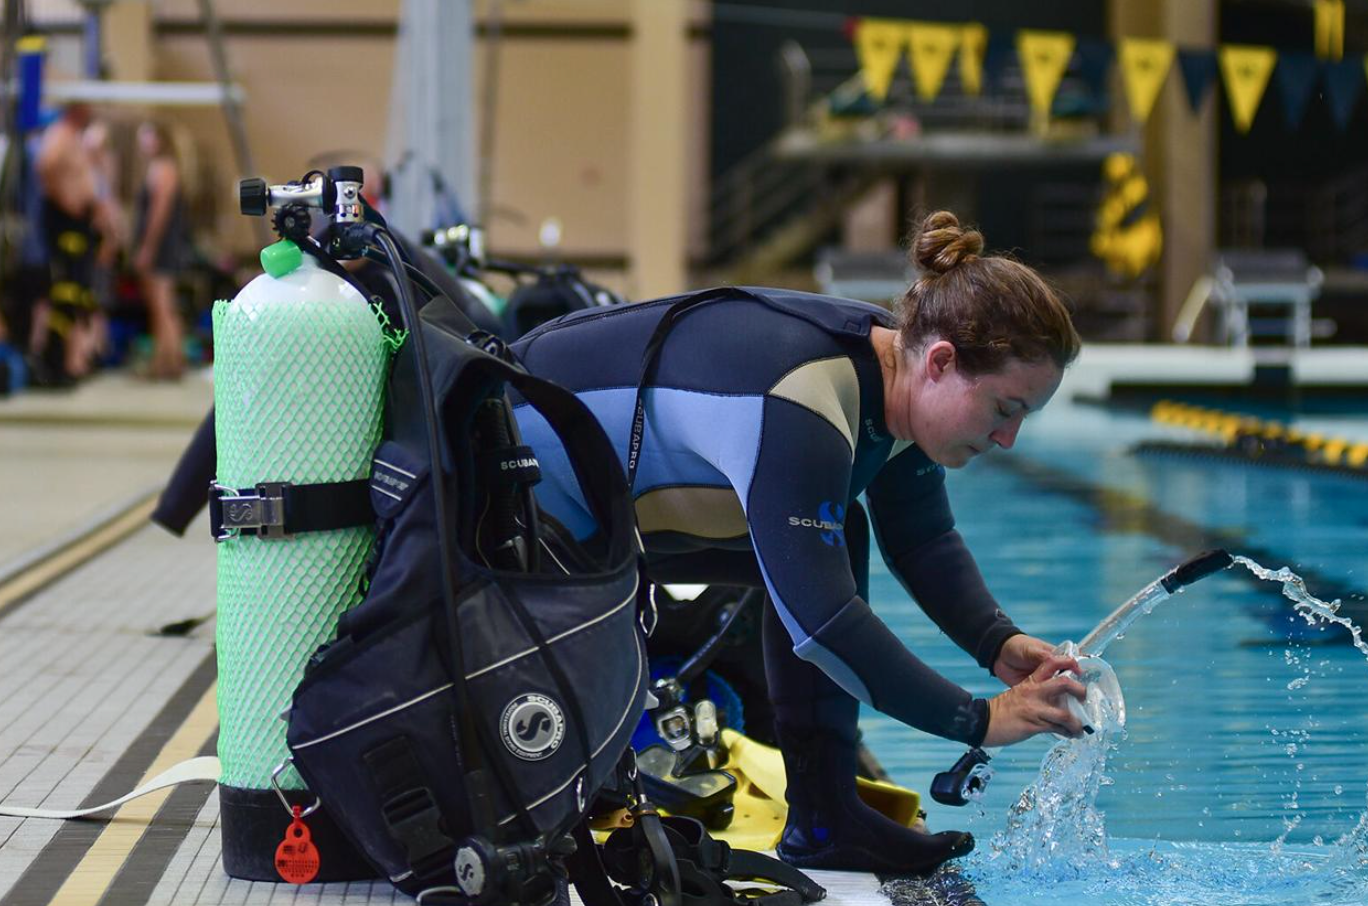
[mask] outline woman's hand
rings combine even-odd
[[[982,746],[997,747],[1016,743],[1043,732],[1053,732],[1069,737],[1078,737],[1083,733],[1081,723],[1068,711],[1064,697],[1070,695],[1083,702],[1086,688],[1070,673],[1081,673],[1077,660],[1060,655],[1046,658],[1021,682],[989,700],[989,725]]]
[[[1054,646],[1042,639],[1022,634],[1009,637],[1003,645],[993,666],[993,674],[1008,686],[1014,687],[1030,676],[1038,666],[1053,655]]]

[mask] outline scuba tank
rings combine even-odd
[[[211,511],[218,548],[217,639],[223,845],[225,870],[236,877],[276,881],[274,855],[289,819],[272,787],[272,769],[286,757],[286,725],[279,717],[314,650],[334,636],[339,615],[360,600],[360,582],[375,533],[366,487],[373,452],[380,440],[383,394],[391,354],[378,313],[349,282],[319,264],[288,238],[262,252],[263,273],[232,299],[214,305],[217,474],[211,495]],[[276,220],[277,231],[306,243],[307,211],[293,206]],[[361,183],[358,168],[338,168],[339,183]],[[244,191],[244,209],[260,195],[265,184]],[[278,785],[288,790],[302,786],[297,777],[283,776]],[[366,867],[360,859],[338,865],[353,872]],[[295,192],[317,191],[318,179]]]

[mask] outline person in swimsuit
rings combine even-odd
[[[892,313],[865,303],[786,290],[735,288],[572,314],[537,328],[511,347],[527,370],[569,388],[593,411],[630,467],[629,448],[636,463],[633,493],[652,580],[752,586],[767,589],[763,634],[765,668],[787,775],[789,814],[777,853],[800,867],[888,872],[926,871],[973,848],[972,836],[960,832],[925,833],[896,824],[863,804],[854,792],[860,701],[924,732],[976,746],[1004,746],[1047,731],[1075,737],[1082,731],[1064,699],[1084,696],[1073,659],[1053,655],[1053,645],[1019,630],[990,593],[955,524],[945,490],[945,469],[962,467],[992,447],[1011,448],[1026,417],[1047,404],[1081,345],[1065,306],[1033,270],[1011,259],[982,256],[983,238],[945,211],[927,217],[912,252],[922,272]],[[869,527],[890,570],[943,631],[1009,688],[990,699],[976,698],[923,663],[894,635],[868,604]],[[540,416],[514,398],[519,429],[542,463],[537,499],[575,537],[592,547],[596,531],[563,451]],[[644,372],[643,427],[634,431],[639,382]],[[647,347],[656,349],[653,368],[642,372]]]
[[[90,320],[95,304],[92,283],[95,255],[101,233],[108,228],[109,211],[98,197],[94,167],[82,136],[92,117],[88,104],[72,103],[43,133],[34,165],[41,193],[41,219],[50,278],[46,287],[46,303],[39,318],[41,338],[34,353],[41,353],[45,383],[60,384],[84,376],[90,368],[91,346],[89,339]]]
[[[140,280],[148,311],[149,326],[153,341],[153,355],[148,375],[155,379],[178,379],[185,371],[184,328],[177,304],[175,281],[177,274],[188,263],[189,247],[188,224],[180,168],[169,133],[163,125],[149,121],[140,126],[137,135],[138,149],[147,162],[145,178],[137,196],[134,238],[133,268]]]

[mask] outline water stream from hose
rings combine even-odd
[[[987,859],[1011,875],[1060,878],[1079,877],[1102,866],[1119,867],[1109,852],[1104,813],[1097,806],[1098,793],[1113,782],[1105,773],[1108,754],[1124,737],[1125,709],[1118,693],[1118,706],[1103,698],[1097,732],[1077,739],[1064,739],[1052,746],[1042,761],[1039,775],[1011,806],[1004,829],[993,837]],[[1304,580],[1286,567],[1273,571],[1241,555],[1232,560],[1260,579],[1280,584],[1282,594],[1291,601],[1295,612],[1311,626],[1334,624],[1347,629],[1356,648],[1368,658],[1368,649],[1359,626],[1339,613],[1340,601],[1322,601],[1307,590]],[[1098,656],[1113,642],[1122,638],[1132,624],[1170,596],[1157,582],[1109,617],[1076,646],[1066,642],[1068,652]],[[1364,812],[1353,829],[1343,835],[1331,850],[1332,863],[1344,870],[1358,870],[1368,863],[1368,811]],[[1286,833],[1270,844],[1270,855],[1279,856]]]

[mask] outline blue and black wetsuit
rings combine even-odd
[[[944,486],[944,471],[913,445],[892,439],[885,426],[882,375],[869,338],[871,325],[894,326],[890,313],[864,303],[782,290],[746,290],[699,306],[678,319],[661,349],[653,379],[644,394],[646,427],[634,493],[650,570],[657,581],[764,585],[774,605],[766,611],[766,667],[778,718],[790,723],[819,725],[852,711],[850,695],[905,723],[942,737],[978,745],[987,729],[987,704],[938,674],[909,652],[867,605],[868,529],[858,497],[864,493],[880,549],[890,568],[936,623],[983,666],[990,669],[1005,639],[1019,632],[990,596],[954,525]],[[595,413],[625,460],[644,346],[674,298],[579,313],[548,323],[518,341],[512,349],[528,370],[571,389]],[[536,490],[540,503],[579,539],[592,538],[596,529],[554,436],[536,411],[520,405],[515,410],[523,437],[538,453],[544,478]]]

